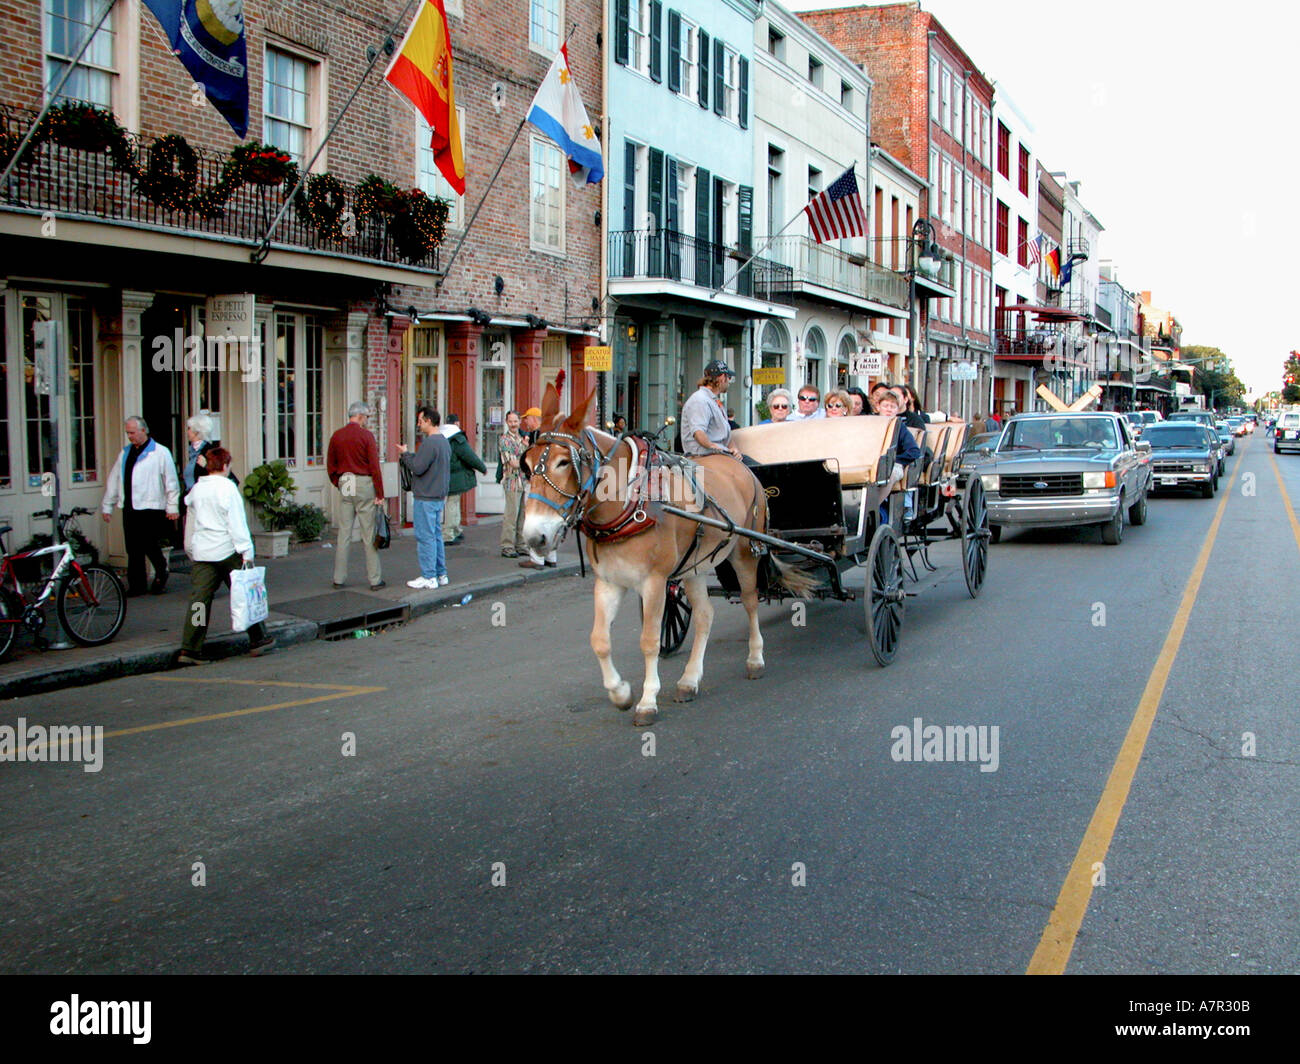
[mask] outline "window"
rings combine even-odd
[[[280,311],[274,315],[274,345],[267,353],[268,362],[267,383],[270,392],[265,408],[274,413],[265,420],[264,446],[267,460],[282,460],[290,470],[323,468],[325,463],[323,328],[314,315]]]
[[[70,419],[69,438],[71,449],[68,461],[73,483],[94,482],[97,478],[95,415],[96,386],[94,348],[95,329],[92,309],[84,297],[66,296],[66,380],[61,386],[67,390],[67,415]]]
[[[1018,240],[1017,261],[1020,266],[1024,267],[1028,267],[1028,254],[1029,226],[1027,221],[1023,218],[1018,218]]]
[[[854,104],[853,88],[842,80],[840,88],[840,100],[841,106],[847,110],[852,111]]]
[[[997,213],[996,250],[998,254],[1005,256],[1009,254],[1009,207],[999,200],[996,207]]]
[[[648,73],[649,63],[649,0],[620,0],[620,3],[626,3],[629,17],[628,26],[628,65],[643,73]]]
[[[435,163],[432,145],[432,130],[421,116],[416,117],[418,144],[418,186],[430,197],[440,198],[448,203],[449,211],[446,224],[449,228],[458,229],[462,227],[464,220],[463,198],[451,186]],[[465,134],[465,108],[457,107],[457,116],[463,155]]]
[[[808,169],[808,201],[811,202],[822,191],[823,181],[823,173],[820,169],[810,166]]]
[[[941,109],[940,124],[946,129],[951,127],[951,93],[952,81],[950,73],[946,67],[941,67],[941,84],[940,105]]]
[[[938,59],[931,57],[929,64],[929,115],[931,120],[937,123],[940,119],[940,69]]]
[[[1022,143],[1019,147],[1019,190],[1023,195],[1028,196],[1030,192],[1030,182],[1029,178],[1030,168],[1030,154],[1027,148]]]
[[[302,166],[312,151],[312,133],[310,91],[314,64],[296,55],[268,46],[265,57],[263,106],[264,114],[263,140],[287,152]]]
[[[102,13],[105,0],[44,0],[45,18],[45,89],[47,94],[62,75]],[[81,101],[109,109],[113,109],[116,78],[115,52],[117,12],[113,11],[108,16],[61,91],[61,98]]]
[[[696,95],[698,88],[697,80],[698,58],[698,31],[697,26],[670,10],[669,17],[670,33],[675,24],[678,28],[675,42],[670,42],[670,51],[676,55],[677,68],[675,75],[669,79],[671,89],[688,97]]]
[[[805,342],[805,368],[803,385],[815,387],[820,391],[822,387],[822,367],[825,356],[826,346],[825,337],[819,328],[813,327],[807,335]]]
[[[768,235],[774,235],[780,231],[784,221],[784,210],[782,180],[785,152],[769,145],[768,152],[768,185],[767,190],[768,206],[767,229]]]
[[[823,87],[823,65],[821,61],[810,55],[808,62],[808,81],[815,87],[819,89]]]
[[[999,122],[997,130],[997,172],[1009,180],[1010,174],[1010,131],[1003,123]]]
[[[564,251],[563,207],[564,203],[564,190],[562,182],[563,155],[554,142],[534,136],[531,143],[530,216],[531,244],[534,249],[560,253]]]
[[[779,60],[784,61],[785,55],[785,36],[775,29],[769,26],[768,35],[768,50],[771,55]]]
[[[562,0],[530,0],[530,17],[529,21],[530,47],[551,56],[559,49],[560,39],[559,28],[562,15]]]
[[[723,45],[723,64],[722,68],[723,78],[722,109],[720,113],[732,121],[738,121],[738,72],[739,58],[736,52],[728,46]]]
[[[7,347],[7,329],[0,328],[0,490],[8,490],[12,488],[12,478],[10,452],[9,377],[9,369]],[[5,310],[5,300],[0,297],[0,314]],[[0,321],[7,321],[7,315],[0,317]]]

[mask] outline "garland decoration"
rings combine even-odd
[[[170,211],[185,211],[191,209],[198,180],[199,162],[197,153],[180,134],[169,134],[155,140],[150,149],[148,163],[142,168],[136,167],[136,183],[141,193],[164,209]]]
[[[412,263],[423,260],[429,253],[441,245],[446,233],[446,222],[449,211],[448,204],[443,200],[430,198],[421,189],[412,189],[400,194],[400,206],[389,223],[389,230],[398,254]]]
[[[299,187],[295,196],[294,206],[301,216],[326,239],[338,240],[343,238],[342,217],[348,206],[347,191],[342,181],[327,172],[317,175],[310,175],[305,184],[306,188]]]
[[[402,190],[390,182],[375,174],[370,174],[357,185],[356,210],[359,218],[364,219],[376,216],[392,217],[401,209]]]

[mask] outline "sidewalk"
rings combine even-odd
[[[405,528],[380,555],[386,588],[371,592],[367,583],[364,552],[359,541],[350,545],[348,586],[333,591],[334,540],[296,545],[286,558],[257,560],[265,569],[271,611],[267,627],[278,643],[276,652],[333,631],[364,625],[368,613],[389,620],[409,619],[461,601],[467,594],[477,597],[502,589],[580,571],[574,537],[566,537],[556,569],[535,570],[520,568],[517,560],[500,557],[500,516],[487,515],[465,529],[463,542],[447,548],[448,586],[433,590],[412,590],[405,581],[419,575],[413,531]],[[0,700],[98,682],[120,676],[172,669],[179,648],[190,585],[188,572],[174,571],[162,596],[144,595],[128,599],[126,621],[117,638],[103,647],[40,651],[26,630],[21,631],[7,659],[0,666]],[[230,632],[229,594],[222,588],[214,602],[204,656],[216,659],[247,651],[247,635]],[[51,605],[45,635],[52,639],[60,635]]]

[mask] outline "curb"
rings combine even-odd
[[[0,680],[0,701],[94,684],[118,678],[174,670],[178,646],[171,644],[142,648],[116,658],[56,668],[38,674],[29,673]],[[579,574],[577,560],[563,560],[555,569],[521,572],[485,578],[436,591],[416,592],[396,603],[408,605],[410,620],[460,603],[466,595],[478,595],[519,587],[532,582]],[[317,641],[318,625],[311,620],[272,621],[267,631],[276,638],[278,652],[293,646]],[[245,654],[247,639],[243,634],[228,633],[210,638],[204,644],[209,660],[223,660]]]

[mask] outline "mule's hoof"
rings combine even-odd
[[[761,678],[764,674],[765,669],[765,665],[746,665],[746,674],[748,679],[753,680]]]
[[[639,727],[643,727],[650,726],[656,723],[658,715],[657,709],[637,709],[633,716],[633,725]]]
[[[632,707],[634,701],[630,684],[624,682],[608,692],[609,699],[619,711],[626,711]]]
[[[676,689],[674,701],[680,703],[685,703],[693,701],[696,697],[698,692],[698,688],[679,685]]]

